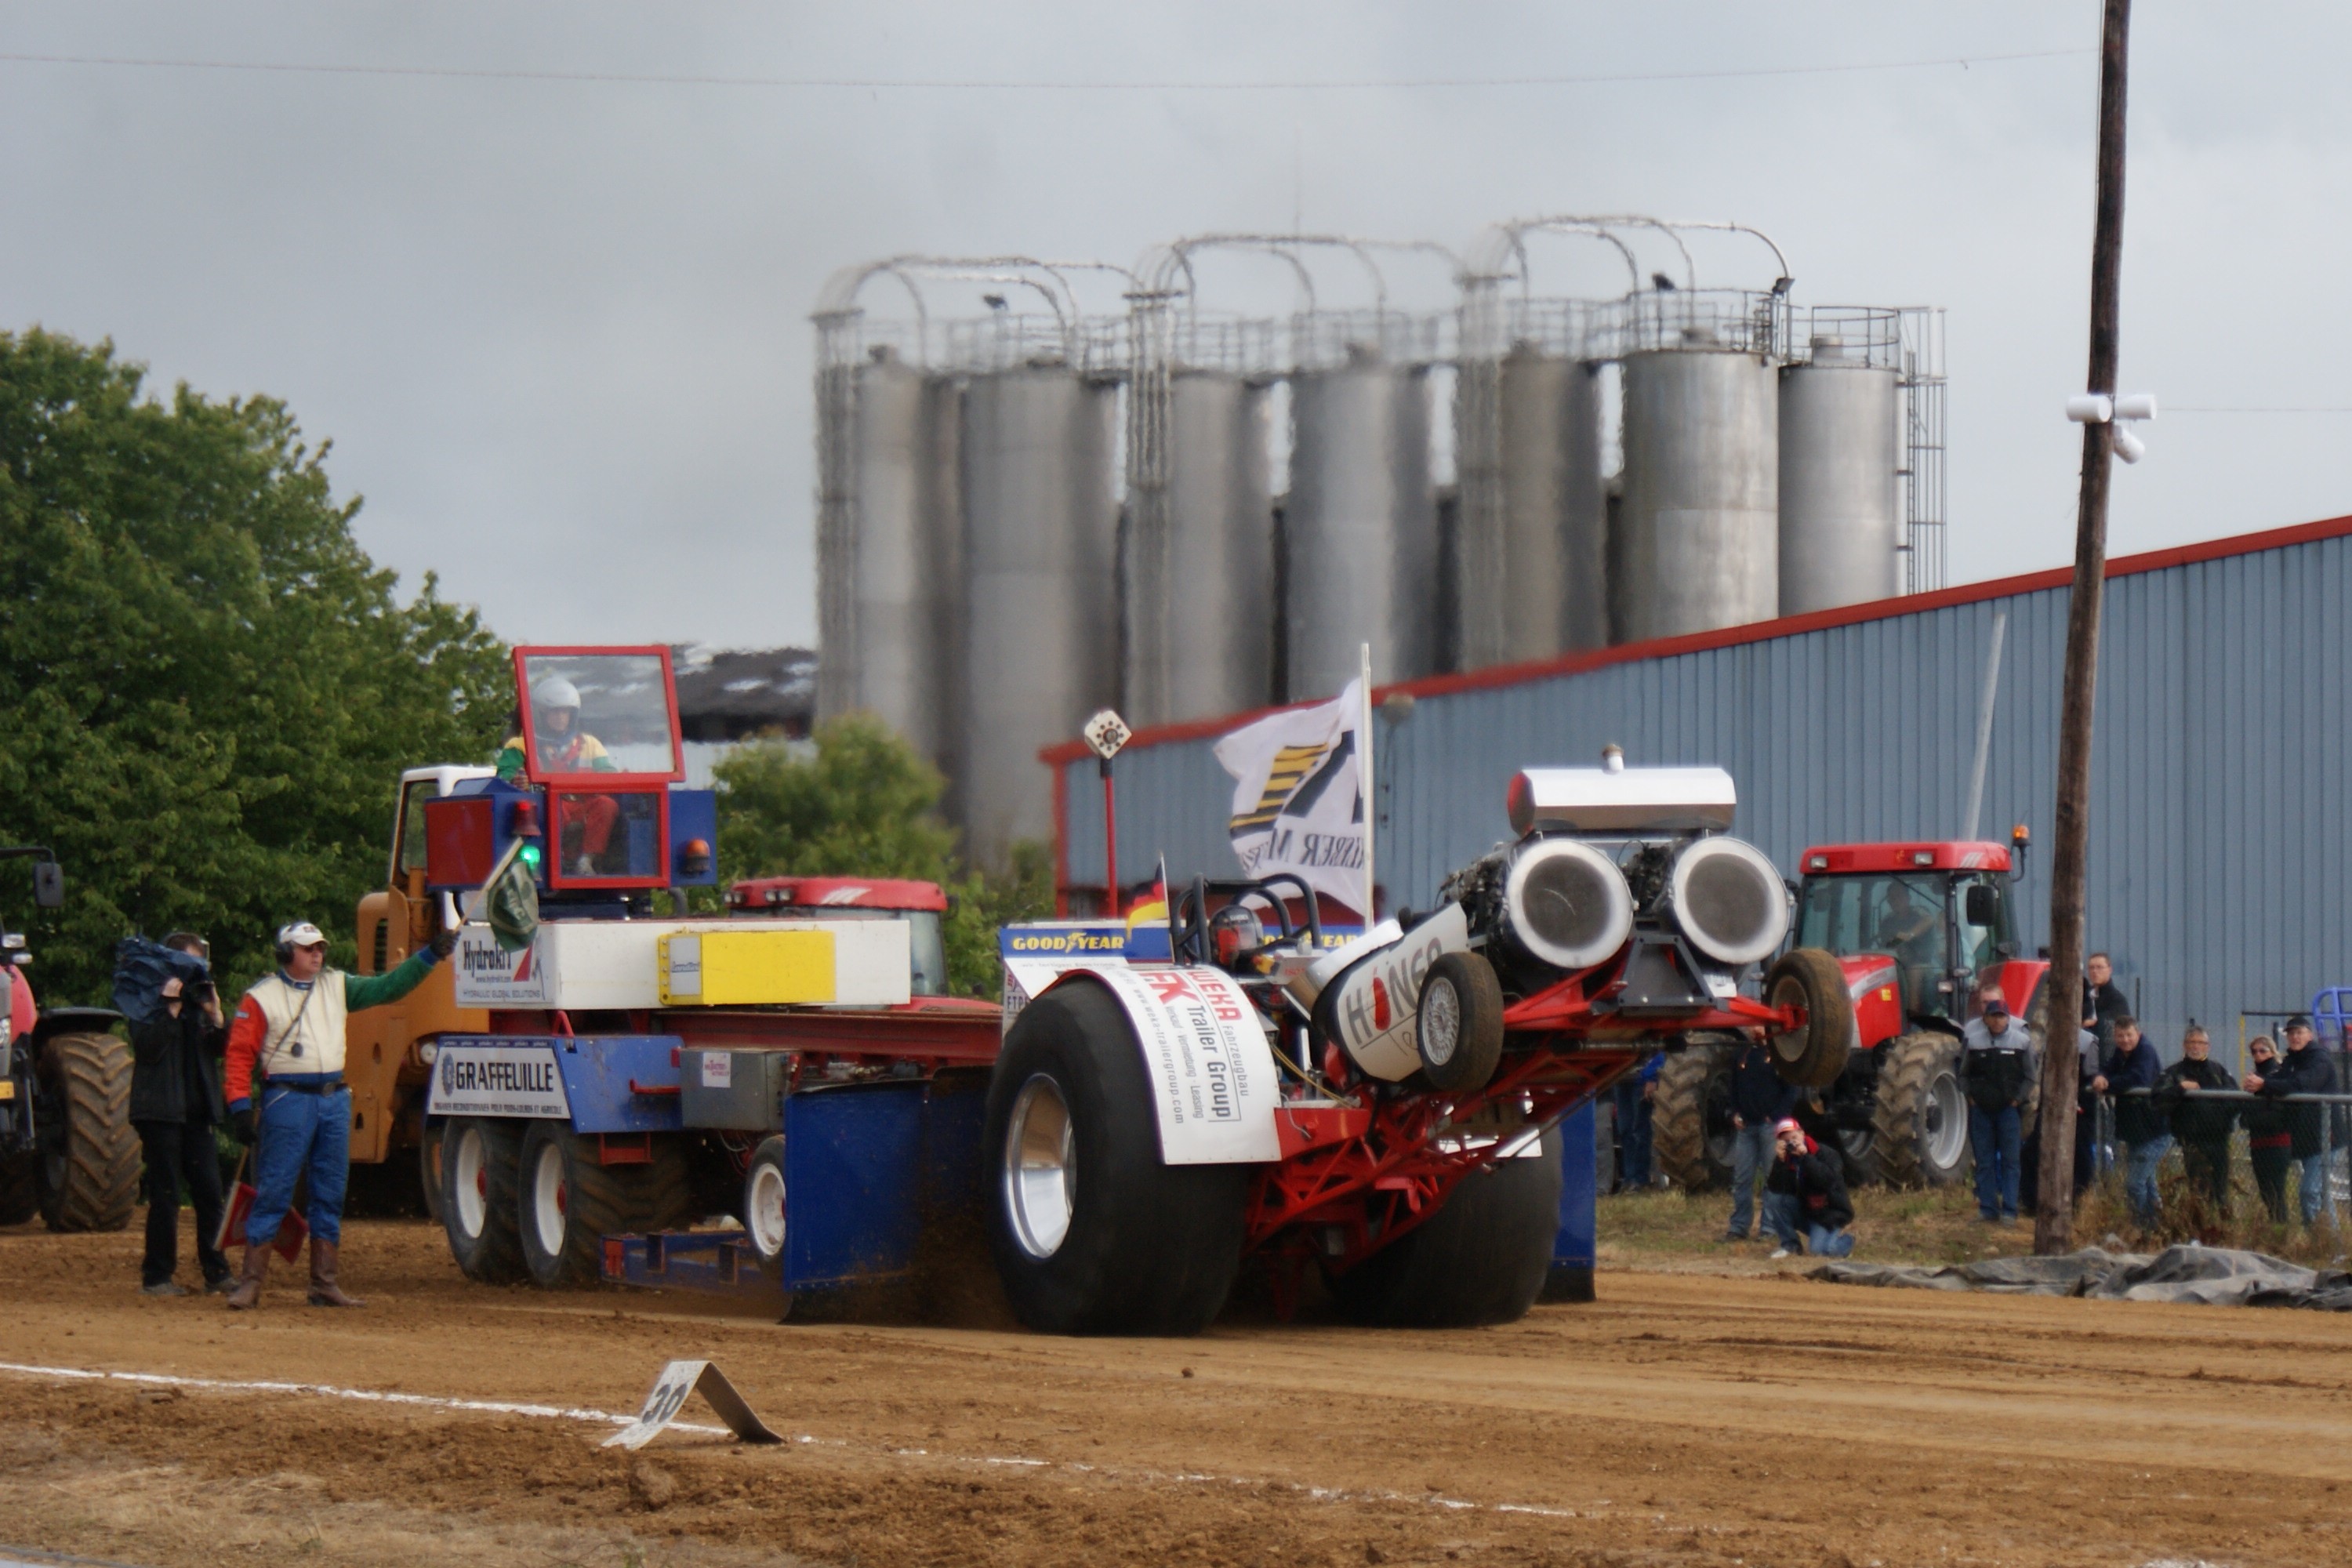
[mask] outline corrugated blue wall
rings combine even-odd
[[[2022,900],[2028,943],[2043,941],[2067,589],[2060,585],[1497,686],[1423,695],[1402,723],[1380,720],[1380,879],[1389,905],[1426,905],[1444,876],[1508,834],[1502,809],[1507,778],[1524,765],[1591,763],[1613,741],[1634,764],[1717,763],[1733,773],[1741,796],[1738,828],[1790,874],[1809,843],[1957,837],[1962,829],[1978,703],[1995,611],[2009,615],[1980,834],[1999,839],[2021,820],[2034,834]],[[2346,700],[2352,675],[2345,612],[2352,579],[2352,541],[2339,533],[2111,577],[2104,616],[2088,893],[2090,944],[2114,952],[2119,977],[2169,1056],[2191,1016],[2232,1040],[2241,1010],[2302,1007],[2317,986],[2352,983],[2345,889],[2347,863]],[[1202,739],[1134,746],[1118,761],[1120,875],[1132,881],[1165,852],[1172,876],[1234,874],[1223,829],[1233,786]],[[1100,787],[1090,761],[1066,764],[1067,883],[1102,883]]]

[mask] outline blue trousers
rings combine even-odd
[[[1969,1110],[1969,1135],[1975,1167],[1975,1184],[1980,1216],[1986,1219],[2016,1218],[2019,1209],[2021,1163],[2021,1111],[2014,1106],[1990,1112],[1971,1103]]]
[[[245,1228],[248,1245],[265,1247],[274,1241],[290,1206],[297,1179],[307,1173],[309,1183],[306,1217],[313,1238],[329,1243],[340,1242],[340,1220],[348,1184],[351,1097],[347,1088],[325,1093],[304,1093],[264,1083],[261,1092],[255,1164],[257,1195]]]
[[[1807,1229],[1807,1252],[1811,1255],[1827,1258],[1843,1258],[1850,1255],[1855,1243],[1852,1232],[1808,1223]]]
[[[1762,1228],[1784,1246],[1794,1248],[1805,1238],[1798,1226],[1798,1208],[1794,1194],[1768,1191],[1764,1194],[1761,1214]]]
[[[2306,1226],[2315,1223],[2320,1216],[2328,1189],[2328,1155],[2322,1153],[2316,1153],[2295,1162],[2300,1169],[2299,1205],[2301,1217]]]
[[[1756,1184],[1771,1164],[1774,1151],[1772,1129],[1768,1125],[1750,1125],[1736,1130],[1732,1153],[1732,1205],[1727,1234],[1746,1237],[1751,1227]]]
[[[2174,1142],[2170,1134],[2161,1134],[2147,1142],[2128,1144],[2126,1187],[2128,1203],[2136,1223],[2145,1228],[2154,1226],[2161,1213],[2157,1176],[2160,1162]]]
[[[1631,1076],[1620,1080],[1613,1089],[1615,1115],[1622,1164],[1621,1180],[1625,1187],[1634,1189],[1647,1188],[1652,1179],[1652,1105],[1641,1093],[1644,1086]]]

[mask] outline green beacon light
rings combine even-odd
[[[526,842],[519,852],[519,858],[529,870],[535,874],[541,866],[542,856],[541,847],[534,842]]]

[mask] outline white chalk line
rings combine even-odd
[[[202,1378],[177,1374],[65,1367],[0,1362],[0,1373],[63,1381],[115,1382],[214,1392],[296,1394],[474,1414],[494,1414],[538,1419],[562,1419],[624,1427],[638,1418],[590,1407],[469,1399],[295,1382]],[[1141,1471],[1024,1457],[963,1457],[915,1448],[881,1449],[891,1457],[932,1458],[958,1464],[1027,1468],[1054,1468],[1119,1480],[1262,1488],[1272,1486],[1323,1502],[1414,1502],[1451,1510],[1476,1510],[1567,1519],[1600,1516],[1596,1511],[1518,1503],[1484,1503],[1431,1493],[1416,1495],[1381,1489],[1332,1489],[1256,1478],[1194,1472]],[[673,1421],[664,1430],[732,1436],[727,1427]],[[844,1441],[795,1433],[786,1440],[793,1444],[850,1447]]]

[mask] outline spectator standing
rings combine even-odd
[[[214,1131],[222,1106],[217,1065],[225,1051],[227,1027],[216,991],[207,972],[199,979],[170,975],[162,984],[163,1012],[130,1028],[134,1060],[127,1113],[143,1145],[148,1205],[142,1270],[142,1291],[152,1296],[184,1296],[191,1292],[175,1280],[179,1215],[184,1193],[195,1210],[197,1258],[207,1292],[227,1291],[235,1276],[218,1244],[225,1202]],[[166,938],[163,946],[199,960],[209,960],[208,944],[197,934],[182,931]]]
[[[2261,1197],[2273,1222],[2284,1226],[2287,1221],[2286,1176],[2292,1163],[2292,1108],[2271,1099],[2241,1103],[2239,1115],[2248,1135],[2251,1168]],[[2247,1044],[2251,1061],[2245,1085],[2249,1091],[2258,1091],[2279,1060],[2275,1045],[2269,1037],[2257,1035]]]
[[[2288,1095],[2331,1094],[2336,1092],[2336,1074],[2325,1052],[2317,1047],[2308,1018],[2298,1014],[2288,1020],[2284,1032],[2288,1050],[2268,1074],[2249,1073],[2245,1086],[2250,1091],[2273,1098]],[[2291,1158],[2300,1170],[2299,1210],[2306,1226],[2317,1221],[2327,1194],[2327,1160],[2323,1142],[2328,1107],[2318,1103],[2290,1106],[2287,1124],[2291,1139]]]
[[[1814,1256],[1839,1258],[1850,1256],[1854,1241],[1849,1230],[1854,1214],[1844,1184],[1842,1155],[1813,1142],[1793,1118],[1782,1120],[1774,1130],[1776,1156],[1768,1182],[1767,1223],[1781,1242],[1772,1258],[1786,1258],[1800,1243]]]
[[[2129,1005],[2120,988],[2114,984],[2112,962],[2107,952],[2093,952],[2085,962],[2084,1017],[2082,1026],[2097,1036],[2102,1056],[2114,1048],[2116,1022],[2129,1015]]]
[[[1652,1185],[1652,1134],[1654,1087],[1664,1058],[1652,1054],[1637,1073],[1620,1079],[1613,1091],[1614,1120],[1617,1131],[1620,1189],[1631,1191],[1645,1190]]]
[[[2192,1185],[2205,1193],[2223,1225],[2230,1219],[2230,1141],[2238,1119],[2237,1102],[2215,1098],[2211,1091],[2236,1089],[2234,1076],[2210,1058],[2210,1036],[2201,1026],[2191,1024],[2184,1035],[2182,1058],[2158,1077],[2157,1100],[2167,1110],[2171,1134],[2181,1144],[2187,1173]]]
[[[1783,1079],[1774,1065],[1774,1052],[1759,1039],[1750,1039],[1743,1046],[1732,1069],[1731,1094],[1734,1141],[1732,1157],[1732,1205],[1725,1240],[1742,1241],[1748,1239],[1757,1182],[1766,1174],[1774,1156],[1774,1127],[1795,1111],[1800,1095],[1798,1088]]]
[[[2013,1023],[2000,988],[1989,985],[1980,994],[1980,1016],[1965,1026],[1963,1051],[1963,1082],[1969,1100],[1969,1133],[1975,1164],[1979,1218],[1986,1222],[2014,1225],[2019,1215],[2021,1110],[2032,1089],[2036,1064],[2028,1031]]]
[[[2161,1076],[2157,1049],[2144,1039],[2136,1019],[2126,1013],[2115,1020],[2116,1049],[2108,1055],[2095,1086],[2114,1101],[2116,1135],[2126,1147],[2126,1194],[2136,1223],[2145,1229],[2154,1228],[2160,1213],[2156,1171],[2172,1142],[2162,1111],[2149,1094],[2132,1091],[2153,1090]]]

